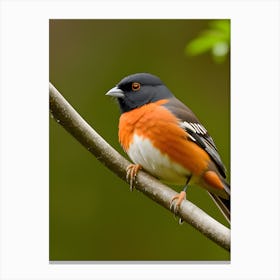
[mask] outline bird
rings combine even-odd
[[[174,206],[174,212],[177,212],[182,202],[186,197],[186,191],[189,186],[194,184],[206,189],[229,223],[230,223],[230,185],[226,180],[226,169],[219,154],[213,139],[194,113],[169,90],[159,77],[149,73],[136,73],[125,77],[105,94],[117,99],[120,110],[120,114],[118,136],[121,146],[133,162],[127,169],[127,178],[130,183],[130,189],[133,190],[133,183],[140,169],[144,170],[165,183],[184,186],[181,192],[171,198],[170,207]]]

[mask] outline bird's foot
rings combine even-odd
[[[176,194],[176,195],[172,197],[170,204],[170,210],[173,210],[176,216],[176,214],[177,214],[181,204],[184,199],[186,199],[186,191],[182,190],[184,191],[182,191],[178,194]]]
[[[126,175],[126,179],[129,183],[130,187],[130,191],[133,191],[134,187],[134,183],[138,172],[141,168],[142,170],[142,166],[138,164],[130,164],[126,169],[127,174]]]

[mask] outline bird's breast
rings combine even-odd
[[[209,155],[194,143],[188,140],[188,135],[186,131],[179,126],[179,120],[169,111],[162,105],[168,102],[168,100],[160,100],[160,101],[148,104],[128,112],[122,114],[120,118],[119,127],[119,140],[122,146],[134,163],[142,165],[144,169],[160,179],[170,182],[180,184],[184,182],[189,174],[198,175],[206,169],[209,161]]]

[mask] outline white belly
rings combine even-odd
[[[152,145],[150,141],[139,136],[134,134],[133,140],[133,144],[131,144],[127,152],[132,161],[136,164],[140,164],[146,171],[164,181],[175,184],[185,184],[189,173],[184,167],[179,164],[174,163],[170,160],[169,155],[163,154]]]

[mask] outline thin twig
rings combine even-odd
[[[59,124],[60,124],[96,157],[100,161],[118,176],[124,180],[126,180],[126,169],[130,163],[106,142],[72,107],[50,82],[49,86],[50,100],[50,112]],[[190,224],[196,229],[222,247],[229,251],[230,249],[230,230],[226,227],[218,222],[188,200],[182,202],[177,215],[183,220]],[[172,198],[176,193],[175,191],[163,184],[153,177],[143,171],[139,171],[135,187],[140,191],[153,200],[164,207],[169,210],[170,202]]]

